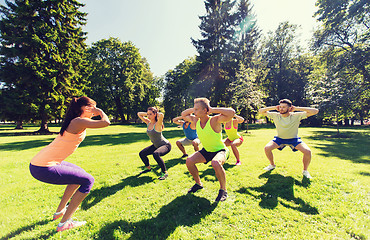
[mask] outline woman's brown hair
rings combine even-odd
[[[84,110],[80,109],[84,106],[96,105],[96,102],[93,100],[85,96],[82,97],[78,97],[80,98],[73,97],[69,107],[67,111],[63,122],[61,127],[60,134],[61,135],[63,135],[65,131],[68,127],[71,121],[75,118],[81,116]]]

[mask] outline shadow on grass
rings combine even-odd
[[[171,168],[176,166],[177,165],[181,164],[186,165],[186,159],[183,159],[179,157],[180,158],[175,158],[167,160],[165,158],[164,160],[167,170]]]
[[[136,187],[153,181],[154,179],[151,177],[147,176],[139,177],[139,175],[134,175],[136,176],[131,176],[124,179],[120,182],[117,184],[110,186],[92,190],[90,193],[81,204],[81,209],[86,210],[94,206],[105,198],[110,196],[121,190],[127,186]]]
[[[200,174],[200,178],[203,178],[207,176],[214,176],[215,180],[217,180],[214,169],[213,168],[211,165],[211,162],[208,162],[210,163],[206,163],[210,165],[209,168],[208,168]],[[230,168],[235,167],[235,165],[230,165],[232,164],[225,163],[223,166],[223,167],[225,170],[225,171]],[[209,180],[208,178],[207,180]]]
[[[204,178],[204,180],[209,181],[218,181],[214,171],[213,167],[212,167],[210,162],[209,162],[205,165],[209,165],[207,169],[201,172],[199,172],[199,176],[201,179]],[[236,166],[237,165],[230,165],[232,164],[225,163],[223,166],[225,170],[225,171]],[[191,176],[190,172],[188,171],[186,171],[185,174],[189,176]],[[199,163],[201,164],[196,164],[199,165],[204,163]],[[185,162],[184,164],[186,164]]]
[[[94,236],[95,239],[114,239],[122,234],[131,236],[127,239],[166,239],[180,226],[192,226],[197,224],[214,210],[217,205],[215,203],[211,204],[209,200],[189,194],[178,197],[168,204],[162,207],[159,214],[154,218],[132,223],[122,220],[112,222],[105,225],[99,232],[97,236]],[[121,232],[117,235],[116,231]]]
[[[138,142],[142,142],[149,141],[149,139],[145,131],[143,132],[121,133],[110,135],[97,135],[87,136],[83,142],[81,143],[80,147],[111,145],[111,146]],[[50,138],[37,140],[30,140],[0,144],[0,149],[7,151],[18,150],[25,150],[45,146],[54,140],[55,136]],[[182,130],[169,130],[164,132],[165,137],[169,138],[173,138],[178,136],[181,137]]]
[[[37,226],[40,226],[48,224],[51,220],[41,220],[26,226],[20,227],[20,228],[16,230],[11,232],[5,236],[1,237],[1,239],[8,239],[13,238],[17,236],[22,234],[24,232],[29,231],[33,229]],[[57,232],[53,230],[48,231],[48,232],[31,239],[47,239],[49,238]]]
[[[314,145],[315,148],[319,149],[323,152],[318,154],[326,157],[330,157],[334,156],[345,160],[349,160],[356,163],[365,163],[370,164],[370,155],[369,150],[370,140],[370,134],[365,132],[361,132],[347,131],[338,136],[337,137],[337,132],[333,130],[334,131],[314,131],[314,135],[307,138],[317,141]]]
[[[370,176],[370,172],[366,172],[362,171],[358,173],[361,175],[366,176]]]
[[[261,200],[259,204],[262,208],[272,209],[276,208],[279,203],[285,207],[289,208],[308,214],[314,215],[319,213],[317,208],[313,207],[306,203],[302,199],[294,197],[294,190],[293,188],[294,184],[306,187],[309,186],[310,182],[307,178],[303,178],[302,183],[298,181],[291,177],[285,177],[279,174],[271,174],[271,171],[265,173],[260,175],[259,178],[268,178],[267,182],[261,187],[257,187],[241,188],[237,192],[250,195],[256,198]],[[260,192],[261,194],[257,196],[249,190]]]

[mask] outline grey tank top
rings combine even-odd
[[[149,137],[151,141],[156,148],[160,148],[159,147],[168,143],[170,142],[162,135],[162,132],[157,132],[155,129],[155,123],[152,130],[150,130],[147,128],[147,134]]]

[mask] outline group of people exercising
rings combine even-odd
[[[96,107],[96,102],[88,97],[73,98],[68,109],[59,134],[49,145],[44,148],[31,160],[29,168],[32,176],[40,181],[47,183],[67,186],[57,209],[53,216],[53,220],[62,218],[57,227],[58,232],[84,225],[86,221],[75,221],[70,218],[90,191],[94,182],[94,178],[84,170],[76,165],[65,161],[66,158],[74,152],[85,137],[87,128],[100,128],[107,127],[110,123],[108,116],[100,109]],[[174,118],[173,122],[183,127],[185,138],[178,140],[176,144],[183,154],[182,158],[186,158],[186,165],[195,182],[187,193],[193,193],[203,188],[199,173],[196,165],[200,163],[206,164],[210,161],[220,185],[219,193],[215,200],[217,202],[227,200],[226,181],[226,175],[223,166],[228,157],[229,152],[226,146],[230,146],[236,158],[236,166],[241,164],[238,148],[243,142],[243,137],[237,133],[238,124],[244,122],[243,118],[235,114],[235,109],[228,108],[211,107],[208,98],[195,98],[194,107],[184,110],[179,117]],[[290,146],[293,151],[301,151],[303,155],[303,177],[312,178],[307,170],[311,160],[311,152],[309,148],[298,136],[298,128],[301,120],[318,113],[318,109],[305,107],[295,107],[289,99],[282,99],[278,105],[260,109],[259,113],[272,119],[277,129],[277,136],[265,146],[265,153],[270,163],[264,170],[269,171],[276,167],[273,157],[272,150],[277,149],[281,150],[286,146]],[[162,134],[164,127],[163,121],[164,115],[152,106],[145,112],[138,112],[138,117],[147,124],[147,132],[152,144],[138,153],[146,168],[140,174],[151,172],[148,156],[152,155],[161,169],[160,181],[168,178],[168,173],[162,157],[171,151],[171,144]],[[184,149],[185,145],[193,145],[195,152],[189,156]],[[228,137],[222,140],[222,124]],[[100,116],[100,120],[90,119],[94,116]],[[200,142],[204,147],[199,151]]]

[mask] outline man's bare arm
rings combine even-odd
[[[278,110],[277,106],[269,106],[271,107],[267,107],[259,109],[259,114],[262,114],[263,116],[267,116],[267,112],[270,111],[274,110]]]

